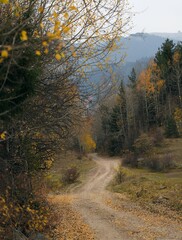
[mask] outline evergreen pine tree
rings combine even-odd
[[[128,87],[132,88],[130,89],[135,89],[136,85],[136,82],[137,78],[135,68],[132,68],[130,75],[128,76],[129,84],[128,82]]]
[[[178,129],[177,128],[176,123],[173,117],[169,117],[166,122],[165,131],[165,133],[166,137],[170,138],[175,137],[179,137]]]

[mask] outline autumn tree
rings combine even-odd
[[[175,48],[175,50],[173,56],[173,73],[174,83],[176,87],[176,95],[178,95],[178,102],[180,107],[182,107],[182,69],[181,71],[182,67],[182,55],[181,57],[182,53],[182,44],[178,43]]]
[[[83,122],[82,123],[82,127],[80,128],[80,132],[77,138],[79,144],[80,152],[81,153],[85,153],[94,152],[96,148],[96,143],[93,137],[92,126],[92,119],[90,117],[86,116]]]
[[[94,1],[79,1],[75,2],[71,0],[64,2],[60,2],[56,0],[51,1],[51,5],[48,0],[40,1],[25,1],[12,2],[6,1],[1,1],[1,5],[2,9],[0,13],[1,23],[0,38],[2,43],[0,46],[1,56],[0,60],[1,64],[1,93],[3,90],[2,101],[7,104],[7,109],[2,109],[1,116],[6,115],[8,111],[12,110],[12,106],[17,107],[17,102],[29,94],[26,88],[30,89],[33,81],[27,80],[26,76],[27,74],[30,78],[34,71],[34,75],[31,77],[35,79],[35,70],[40,63],[42,67],[48,64],[46,74],[51,74],[58,66],[54,66],[54,61],[59,61],[59,68],[65,67],[65,62],[71,62],[77,65],[74,72],[67,69],[67,76],[75,74],[79,71],[83,78],[87,65],[96,64],[112,49],[115,44],[115,40],[127,31],[127,24],[130,16],[126,14],[126,1],[115,1],[111,2],[106,0],[102,0],[97,3]],[[25,78],[18,76],[18,70],[19,74],[25,75]],[[13,75],[16,79],[10,80]],[[28,72],[23,74],[23,70]],[[11,97],[10,92],[13,93]]]
[[[175,109],[174,116],[174,120],[175,120],[178,131],[178,133],[181,137],[182,133],[182,109],[178,107]]]
[[[61,2],[56,0],[50,1],[45,0],[41,1],[37,0],[33,1],[26,0],[16,1],[0,0],[0,109],[1,127],[0,158],[2,169],[0,176],[2,185],[1,190],[1,205],[3,210],[5,205],[9,210],[17,208],[17,214],[11,216],[11,211],[7,212],[9,219],[1,219],[2,236],[6,234],[11,240],[13,232],[17,230],[28,236],[34,231],[43,231],[47,223],[35,206],[41,205],[34,197],[31,178],[35,172],[39,175],[40,169],[43,169],[42,163],[56,151],[60,148],[60,143],[66,142],[71,134],[75,134],[79,119],[83,114],[85,96],[88,92],[83,81],[86,77],[88,65],[94,66],[107,55],[109,51],[116,47],[115,41],[127,31],[127,26],[130,15],[126,12],[127,4],[124,0],[114,1],[102,0],[98,2],[84,0],[74,1],[70,0]],[[94,149],[94,142],[87,134],[87,139]],[[8,205],[12,201],[12,206]]]
[[[73,89],[76,88],[79,93],[79,97],[80,101],[84,101],[85,96],[89,91],[84,89],[87,84],[83,84],[82,80],[86,77],[88,66],[92,66],[96,65],[116,46],[115,40],[127,31],[127,25],[130,15],[126,11],[127,5],[125,1],[112,1],[103,0],[98,3],[94,1],[79,1],[75,2],[71,1],[61,2],[55,0],[50,3],[46,1],[23,1],[14,3],[7,1],[1,1],[2,10],[0,16],[3,20],[1,23],[0,37],[3,44],[0,45],[1,55],[1,101],[2,105],[0,114],[3,119],[12,118],[12,114],[19,110],[25,100],[34,92],[39,94],[39,85],[49,86],[51,90],[51,85],[55,79],[59,79],[59,86],[64,86],[66,80],[70,88],[65,90],[67,93]],[[9,130],[4,121],[2,121],[2,129]],[[69,129],[69,122],[67,121],[68,126],[65,128]],[[46,87],[41,89],[45,91]],[[50,102],[52,97],[49,97]]]
[[[120,93],[113,94],[113,98],[118,100],[113,101],[108,98],[108,102],[100,109],[101,120],[99,125],[102,125],[102,131],[100,131],[99,145],[101,149],[112,154],[120,154],[127,146],[129,150],[133,150],[135,141],[140,135],[151,134],[158,140],[162,136],[161,132],[165,132],[165,137],[177,137],[181,136],[181,107],[182,81],[181,62],[182,50],[181,43],[175,44],[172,40],[167,39],[158,50],[154,58],[149,61],[147,66],[145,67],[138,73],[133,68],[128,78],[128,85],[121,84]]]

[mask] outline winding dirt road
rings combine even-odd
[[[103,240],[131,240],[182,240],[182,225],[179,223],[166,218],[148,212],[138,207],[133,203],[130,202],[124,195],[111,193],[105,189],[108,183],[110,182],[114,175],[114,168],[116,168],[120,160],[101,158],[95,155],[93,160],[97,163],[97,167],[91,171],[85,184],[78,189],[72,191],[71,195],[73,196],[74,200],[72,204],[74,210],[80,213],[85,223],[88,224],[93,231],[95,235],[94,239]]]

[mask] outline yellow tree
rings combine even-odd
[[[92,152],[96,149],[96,143],[93,138],[92,129],[91,130],[92,126],[92,123],[91,118],[90,120],[87,116],[83,124],[82,123],[82,127],[79,135],[79,143],[82,150],[87,153]]]
[[[137,85],[137,89],[143,93],[145,101],[145,108],[147,117],[148,125],[151,120],[150,119],[151,117],[149,116],[153,115],[152,118],[156,120],[161,117],[160,116],[159,96],[162,89],[164,85],[165,81],[160,78],[160,71],[157,65],[154,61],[150,61],[148,67],[141,72],[138,78]]]
[[[176,81],[177,85],[178,94],[179,104],[181,108],[182,106],[182,95],[181,90],[182,92],[181,87],[181,78],[182,74],[181,65],[181,55],[180,51],[176,50],[174,53],[173,57],[173,61],[174,65],[173,68],[174,72],[174,76],[173,76]]]

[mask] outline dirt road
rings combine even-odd
[[[138,207],[133,203],[130,202],[124,195],[111,193],[105,189],[107,185],[113,177],[114,173],[114,168],[116,168],[118,164],[118,160],[97,157],[95,154],[94,159],[97,163],[97,167],[91,171],[85,184],[80,188],[72,192],[73,200],[73,209],[80,213],[85,223],[88,224],[95,234],[95,239],[102,240],[131,240],[182,240],[182,225],[169,219],[150,213]]]

